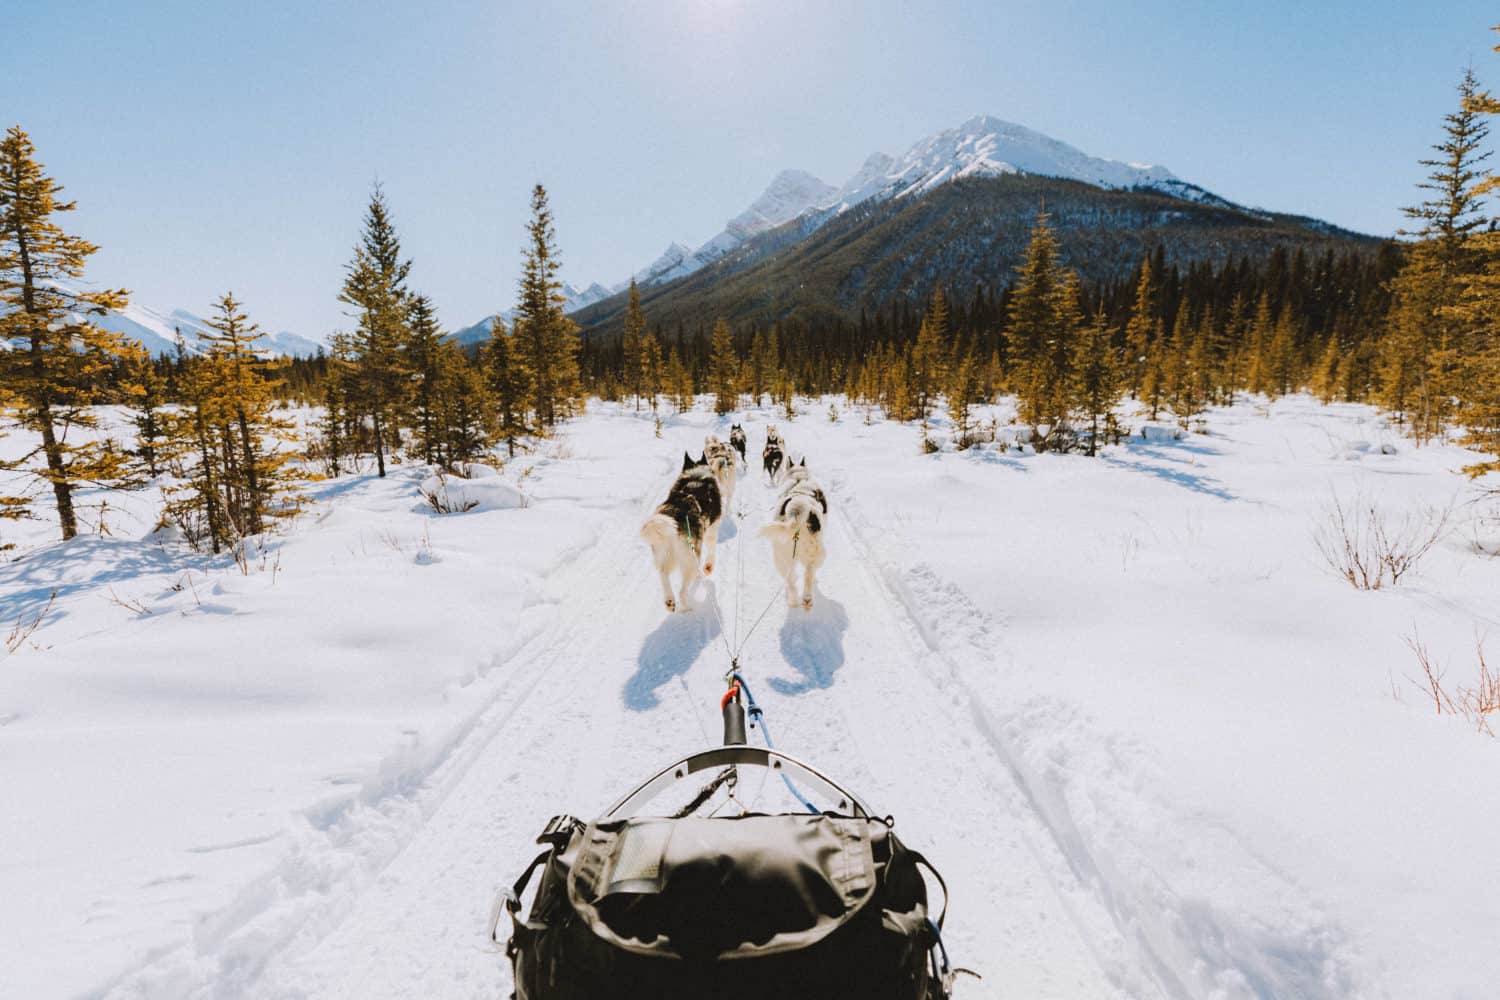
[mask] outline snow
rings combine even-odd
[[[518,508],[524,506],[526,498],[518,486],[502,478],[491,466],[471,465],[464,470],[466,478],[443,473],[435,474],[423,480],[418,491],[421,498],[419,506],[442,513],[461,513]]]
[[[491,897],[533,856],[535,835],[552,813],[592,814],[672,758],[714,740],[727,644],[734,643],[782,748],[823,768],[895,820],[903,839],[933,858],[955,891],[946,940],[955,960],[986,977],[960,980],[960,997],[1487,997],[1500,970],[1498,742],[1433,709],[1409,682],[1417,666],[1403,638],[1416,632],[1458,682],[1473,672],[1475,637],[1493,629],[1500,560],[1474,551],[1475,539],[1496,545],[1496,513],[1456,471],[1475,456],[1447,443],[1413,448],[1370,409],[1294,398],[1211,411],[1204,434],[1127,439],[1096,459],[993,446],[921,455],[916,430],[812,399],[791,423],[765,410],[669,417],[658,441],[648,414],[598,402],[539,450],[447,484],[515,489],[526,505],[439,516],[418,495],[426,467],[314,484],[308,511],[239,566],[152,541],[152,494],[110,499],[109,532],[52,544],[46,522],[0,526],[23,557],[0,566],[5,627],[58,597],[32,639],[0,663],[0,800],[8,804],[0,879],[0,962],[17,997],[491,997],[508,993],[503,957],[483,943]],[[759,527],[774,495],[757,474],[743,477],[698,611],[668,616],[636,529],[674,476],[682,451],[742,422],[755,449],[773,421],[829,492],[828,555],[812,612],[784,607]],[[1330,497],[1363,493],[1397,514],[1454,503],[1455,528],[1400,587],[1360,593],[1321,565],[1311,538]],[[1005,441],[1019,440],[1005,403],[983,410]],[[787,796],[768,782],[757,801],[779,809]]]

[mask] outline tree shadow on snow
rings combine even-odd
[[[669,613],[657,628],[647,636],[638,655],[636,673],[624,684],[623,699],[626,707],[637,712],[649,711],[660,703],[656,691],[666,683],[685,674],[706,647],[717,639],[720,633],[718,622],[709,604],[714,598],[713,594],[699,600],[692,611]]]
[[[784,661],[798,671],[801,676],[796,679],[771,678],[768,683],[777,693],[792,696],[830,687],[838,670],[845,661],[843,644],[849,621],[844,605],[819,593],[811,611],[788,607],[786,619],[780,632],[780,648]]]
[[[1238,500],[1238,496],[1226,489],[1215,480],[1204,475],[1151,462],[1123,460],[1112,456],[1101,456],[1101,460],[1106,464],[1147,473],[1193,492],[1223,500]],[[1186,461],[1167,457],[1157,452],[1143,448],[1131,448],[1131,454],[1189,468],[1196,467]]]

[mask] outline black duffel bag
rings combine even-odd
[[[921,855],[903,846],[886,821],[856,809],[855,815],[795,814],[705,818],[643,817],[582,822],[567,816],[554,818],[538,841],[550,845],[501,899],[512,923],[507,952],[513,966],[516,1000],[607,1000],[636,997],[727,1000],[938,1000],[948,995],[948,976],[938,937],[941,918],[930,920],[922,866],[942,880]],[[539,867],[542,873],[530,914],[522,916],[521,895]]]

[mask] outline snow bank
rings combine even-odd
[[[418,491],[422,498],[419,508],[440,513],[458,513],[519,508],[525,505],[525,498],[517,486],[501,478],[497,469],[482,465],[469,465],[464,468],[470,478],[440,473],[428,477],[421,482]]]
[[[1139,431],[1140,437],[1147,441],[1152,442],[1177,441],[1186,438],[1186,431],[1177,425],[1161,422],[1147,422],[1142,424]]]

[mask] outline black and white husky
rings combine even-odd
[[[711,434],[705,441],[703,456],[720,487],[722,504],[726,511],[730,508],[736,485],[738,469],[733,449]]]
[[[771,539],[776,570],[785,580],[788,605],[794,607],[799,603],[796,573],[799,566],[804,570],[800,601],[802,607],[810,610],[813,604],[815,587],[815,573],[825,560],[826,553],[823,537],[828,509],[827,496],[808,471],[804,457],[799,465],[788,467],[786,483],[778,501],[774,520],[761,529],[761,533]]]
[[[767,425],[767,440],[763,452],[763,468],[771,483],[776,484],[785,460],[785,446],[775,425]]]
[[[740,424],[732,424],[729,439],[730,446],[738,452],[741,466],[747,470],[747,437]]]
[[[711,575],[714,565],[718,530],[723,510],[722,496],[718,482],[704,457],[695,460],[685,452],[682,470],[673,485],[667,498],[641,528],[641,536],[650,545],[655,565],[660,575],[664,603],[667,610],[689,610],[689,590],[700,573],[699,557],[703,556],[702,573]],[[674,571],[681,577],[677,594],[673,594],[670,577]]]

